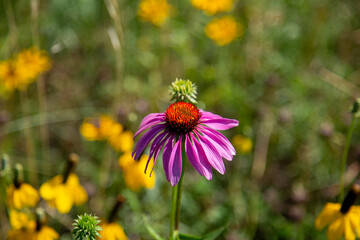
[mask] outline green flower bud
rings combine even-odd
[[[197,101],[196,102],[197,95],[197,88],[195,84],[194,84],[189,80],[176,79],[175,82],[172,83],[170,87],[170,93],[172,96],[171,100],[175,100],[176,102],[181,101],[186,101],[196,105]]]
[[[99,221],[97,216],[86,213],[77,217],[79,218],[75,220],[75,223],[73,223],[74,228],[72,232],[75,238],[75,240],[95,240],[97,236],[100,237],[102,236],[97,232],[102,230],[102,228],[97,225],[101,222]]]

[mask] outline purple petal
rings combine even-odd
[[[132,155],[136,161],[140,156],[144,150],[145,148],[149,143],[155,136],[166,128],[165,124],[160,124],[154,126],[140,138],[135,147],[135,149],[132,154]],[[135,158],[134,156],[135,154]]]
[[[180,180],[182,169],[182,158],[181,149],[182,135],[180,135],[178,140],[175,144],[171,153],[169,160],[168,171],[170,179],[172,186],[175,186],[178,182]]]
[[[207,162],[203,163],[204,158],[199,158],[199,155],[198,150],[195,142],[195,146],[192,144],[190,139],[188,135],[186,135],[185,144],[185,151],[188,158],[193,167],[198,171],[200,175],[204,176],[209,180],[210,180],[212,176],[210,164],[206,161]],[[193,141],[197,141],[194,136],[192,139]]]
[[[169,182],[170,180],[169,175],[170,177],[170,175],[168,171],[169,169],[169,161],[171,154],[171,153],[173,149],[173,143],[175,136],[170,135],[170,137],[165,145],[162,158],[163,162],[163,166],[165,174],[166,177]]]
[[[164,145],[172,135],[171,133],[167,132],[166,132],[165,136],[163,138],[160,142],[156,147],[152,153],[151,152],[150,150],[150,154],[148,162],[153,155],[154,161],[154,163],[150,173],[150,177],[154,169],[155,165],[156,162],[159,154]]]
[[[197,130],[200,131],[206,139],[210,141],[218,150],[221,156],[230,161],[233,159],[233,155],[235,155],[235,151],[231,151],[234,149],[229,148],[229,146],[220,138],[216,135],[208,131],[204,128],[201,128]]]
[[[150,151],[146,166],[145,167],[145,173],[146,175],[147,168],[151,158],[153,155],[155,151],[159,146],[159,144],[168,133],[168,132],[166,129],[165,131],[161,133],[157,136],[154,139],[153,143],[151,145]],[[154,166],[155,164],[155,158],[154,160]]]
[[[164,114],[162,113],[153,113],[148,115],[142,120],[142,121],[138,130],[135,134],[133,138],[134,138],[140,133],[146,129],[150,127],[159,123],[163,122],[164,116]]]
[[[214,147],[212,143],[202,136],[200,134],[196,133],[196,134],[203,149],[205,154],[208,161],[214,169],[215,169],[222,174],[226,173],[225,172],[225,167],[221,156],[216,148],[217,147]]]
[[[234,119],[230,119],[224,118],[218,115],[209,112],[203,111],[200,119],[199,122],[201,124],[207,125],[207,126],[217,130],[225,130],[238,126],[239,122],[238,121]]]
[[[227,145],[227,147],[231,150],[231,154],[234,155],[236,154],[235,148],[233,146],[227,138],[221,133],[213,129],[202,126],[204,127],[201,128],[209,132],[211,132],[214,136],[215,134],[214,139],[215,137],[215,136],[220,139],[223,143]]]

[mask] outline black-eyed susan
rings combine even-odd
[[[7,93],[11,92],[15,90],[21,90],[26,89],[27,85],[35,81],[40,74],[50,69],[51,65],[50,59],[45,51],[39,50],[33,47],[19,53],[15,59],[11,59],[1,62],[0,63],[0,89],[3,93]]]
[[[171,13],[172,6],[165,0],[142,0],[139,5],[138,12],[138,14],[142,21],[149,22],[157,26],[162,26]]]
[[[239,36],[243,34],[243,28],[241,24],[236,21],[234,17],[230,16],[224,16],[220,18],[216,18],[209,23],[205,28],[205,34],[217,44],[217,45],[222,46],[226,45],[232,42]]]
[[[0,90],[4,93],[10,92],[16,90],[23,90],[26,86],[28,84],[28,80],[25,75],[23,71],[21,71],[20,66],[17,64],[12,60],[7,60],[9,61],[4,61],[0,62]]]
[[[12,228],[8,233],[6,239],[9,240],[55,240],[60,238],[59,234],[53,229],[45,225],[46,219],[45,214],[43,209],[40,208],[36,210],[36,220],[34,220],[29,217],[24,213],[18,212],[10,212],[10,221]],[[16,223],[14,228],[14,218]]]
[[[226,12],[232,10],[234,4],[233,0],[191,0],[191,2],[194,7],[204,11],[205,12],[210,15],[213,15],[220,12]]]
[[[251,139],[239,134],[237,134],[232,138],[232,142],[235,148],[239,153],[243,154],[247,154],[251,152],[253,145],[252,141]]]
[[[62,175],[58,175],[41,185],[40,189],[40,193],[41,197],[45,199],[49,205],[57,209],[61,213],[68,213],[71,209],[73,205],[80,205],[84,203],[88,200],[88,196],[84,188],[80,185],[79,180],[76,174],[70,173],[66,180]]]
[[[84,188],[80,185],[79,180],[76,174],[72,172],[74,168],[78,161],[78,157],[75,153],[71,154],[66,167],[65,171],[63,175],[58,175],[41,185],[40,190],[40,194],[42,198],[46,200],[49,205],[57,209],[61,213],[68,213],[71,209],[73,205],[80,205],[84,203],[88,200],[88,195]]]
[[[338,203],[327,203],[322,211],[318,216],[315,221],[315,227],[319,230],[323,229],[325,226],[329,225],[327,232],[327,238],[330,240],[339,240],[344,236],[344,240],[354,240],[359,237],[360,229],[360,206],[353,206],[360,191],[360,184],[354,184],[348,194],[344,200],[342,204]]]
[[[9,214],[9,221],[12,229],[16,230],[23,229],[31,229],[35,228],[36,224],[35,220],[31,219],[28,215],[27,213],[19,211],[12,209],[10,209]]]
[[[34,79],[40,74],[44,72],[49,70],[51,67],[51,62],[49,57],[46,51],[40,50],[36,47],[32,47],[19,53],[16,58],[15,61],[21,70],[24,76],[28,79]]]
[[[133,157],[131,156],[131,152],[127,152],[122,155],[119,159],[119,164],[123,171],[125,182],[128,187],[132,190],[135,191],[139,191],[142,187],[150,189],[154,187],[156,179],[156,176],[153,172],[151,176],[150,176],[144,173],[144,169],[146,168],[148,160],[148,156],[144,155],[143,154],[139,160],[140,161],[135,161]],[[152,158],[150,162],[153,162]]]
[[[25,207],[32,207],[36,205],[40,199],[38,191],[29,184],[23,182],[23,169],[21,165],[20,164],[16,164],[14,170],[14,177],[13,184],[10,185],[7,189],[7,204],[8,208],[21,209]]]

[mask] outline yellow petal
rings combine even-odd
[[[351,224],[350,220],[350,215],[348,214],[343,216],[344,218],[344,228],[345,236],[345,240],[355,240],[356,236],[355,232],[352,227]]]
[[[20,188],[22,193],[22,202],[27,206],[35,206],[40,199],[39,194],[36,189],[31,186],[31,185],[24,183],[22,183]]]
[[[84,188],[79,184],[79,180],[76,174],[70,174],[66,183],[66,185],[70,193],[72,198],[73,198],[74,204],[79,205],[87,201],[88,200],[88,196]]]
[[[119,162],[120,167],[124,169],[129,167],[133,165],[132,164],[136,163],[132,156],[131,157],[131,152],[127,152],[125,153],[119,157],[118,164]]]
[[[13,193],[13,204],[14,208],[19,209],[21,209],[23,207],[22,200],[21,192],[17,189],[15,189]]]
[[[66,185],[58,185],[56,189],[56,194],[55,203],[57,210],[61,213],[68,213],[71,209],[73,204],[73,200],[71,194],[65,186]]]
[[[85,121],[80,127],[80,132],[81,134],[86,140],[91,141],[99,140],[102,138],[99,135],[99,129],[97,127],[90,123]]]
[[[55,230],[49,227],[45,226],[43,226],[38,234],[38,240],[52,240],[59,239],[60,236],[59,235]]]
[[[341,205],[337,203],[327,203],[322,211],[318,216],[315,221],[315,227],[319,230],[320,230],[327,225],[334,221],[335,218],[341,215],[340,211]]]
[[[344,224],[344,220],[343,216],[340,216],[331,224],[330,225],[327,232],[327,236],[329,240],[340,240],[344,233],[344,228],[345,228]]]
[[[56,192],[55,190],[57,185],[61,184],[63,177],[59,175],[57,175],[49,181],[41,185],[40,189],[40,193],[41,197],[45,199],[46,200],[54,199],[56,194]]]

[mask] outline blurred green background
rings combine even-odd
[[[105,216],[117,193],[123,194],[128,200],[119,213],[120,221],[130,239],[152,239],[145,229],[143,215],[160,236],[168,235],[171,187],[164,177],[161,161],[156,165],[157,181],[155,189],[135,193],[125,189],[115,153],[110,153],[104,143],[85,142],[78,131],[83,119],[103,113],[110,114],[131,131],[135,132],[144,116],[153,112],[163,112],[169,104],[168,86],[175,78],[190,79],[198,86],[199,107],[228,118],[239,119],[239,126],[224,133],[230,139],[237,133],[251,138],[254,146],[250,154],[237,154],[232,162],[226,162],[226,175],[215,173],[212,182],[202,178],[189,164],[185,176],[180,230],[185,233],[200,235],[223,226],[227,228],[218,239],[234,240],[241,239],[324,239],[326,233],[316,231],[313,224],[315,218],[327,201],[337,202],[337,187],[340,177],[340,160],[351,118],[349,107],[359,94],[360,74],[360,1],[348,0],[341,1],[237,0],[231,13],[217,15],[233,15],[244,28],[244,34],[228,45],[220,47],[205,36],[204,27],[213,17],[205,14],[192,6],[189,0],[169,2],[175,9],[164,26],[158,27],[140,20],[137,13],[139,1],[127,0],[112,1],[108,0],[64,0],[40,1],[36,31],[32,31],[30,2],[23,0],[3,0],[0,6],[0,60],[6,60],[22,50],[34,46],[37,37],[40,48],[48,51],[53,63],[52,69],[42,77],[45,88],[47,122],[41,122],[43,112],[39,106],[39,90],[37,84],[33,84],[25,91],[0,100],[0,151],[10,155],[12,161],[23,163],[26,170],[38,172],[39,181],[37,186],[62,171],[65,161],[72,152],[79,154],[81,160],[76,170],[91,199],[84,207],[75,209],[68,215],[72,218],[85,211]],[[347,185],[357,178],[360,169],[360,135],[357,127],[353,136],[347,167]],[[24,128],[31,132],[31,143],[39,169],[27,169]],[[113,167],[106,185],[98,185],[101,173],[98,169],[104,158],[111,158]],[[0,207],[0,235],[4,236],[9,229],[4,208]],[[62,239],[69,239],[69,231],[55,219],[48,222],[62,235]],[[40,130],[44,125],[48,130],[47,148],[42,144]],[[102,202],[95,201],[97,193],[103,194]]]

